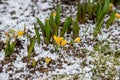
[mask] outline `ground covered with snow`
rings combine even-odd
[[[0,0],[0,80],[119,80],[120,78],[120,20],[116,19],[109,29],[107,29],[103,26],[101,33],[94,37],[92,33],[95,26],[94,22],[90,21],[88,23],[84,24],[79,24],[80,26],[80,30],[79,37],[81,38],[81,42],[79,43],[73,43],[73,45],[68,44],[63,47],[58,48],[56,52],[54,45],[51,44],[47,45],[43,43],[39,45],[36,43],[34,47],[34,50],[31,57],[31,60],[28,64],[28,47],[29,41],[28,41],[26,36],[25,35],[19,38],[18,38],[16,46],[18,46],[17,47],[13,54],[9,57],[5,57],[5,51],[4,53],[5,43],[5,37],[4,32],[6,32],[10,30],[10,29],[14,29],[15,31],[20,30],[18,29],[23,30],[25,25],[27,31],[31,36],[35,35],[34,27],[34,23],[36,23],[36,17],[38,17],[43,23],[47,17],[49,17],[51,12],[56,10],[57,6],[56,8],[58,2],[53,0],[46,0],[48,1],[40,0]],[[77,6],[76,5],[76,1],[71,1],[73,2],[65,3],[66,2],[61,3],[61,20],[64,21],[67,15],[68,16],[72,16],[73,19],[75,19],[76,10]],[[51,59],[50,63],[48,65],[45,60],[47,57]],[[66,38],[68,41],[72,38],[70,36],[66,34]],[[95,46],[99,46],[99,50],[95,50]],[[35,61],[36,65],[34,68],[32,61]],[[107,15],[106,18],[108,17]]]

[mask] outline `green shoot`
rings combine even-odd
[[[36,41],[35,37],[31,38],[30,39],[30,45],[28,49],[28,63],[30,61],[31,55],[34,48],[35,42]]]
[[[72,29],[73,33],[73,37],[72,35],[73,39],[74,39],[79,36],[79,32],[80,28],[78,22],[79,21],[75,21],[74,20]]]
[[[55,18],[55,22],[57,26],[58,28],[60,24],[60,5],[58,5]]]
[[[111,15],[109,19],[106,24],[106,28],[108,29],[110,25],[111,25],[115,18],[116,11],[114,11]]]
[[[7,40],[6,41],[5,54],[6,56],[10,56],[14,51],[15,47],[15,42],[14,41],[12,42],[11,43],[9,39]]]
[[[61,32],[61,37],[63,37],[65,33],[65,31],[66,33],[68,29],[71,25],[72,19],[71,17],[67,17],[64,24],[62,29]]]
[[[34,25],[34,29],[38,40],[38,44],[40,44],[40,35],[38,30],[36,26],[37,25]]]

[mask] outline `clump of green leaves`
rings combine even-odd
[[[15,30],[11,29],[7,32],[4,32],[6,39],[5,45],[6,43],[5,47],[5,51],[4,49],[5,53],[5,56],[9,57],[10,55],[14,53],[15,48],[16,44],[16,40],[17,38],[15,34]]]
[[[25,34],[26,27],[24,27],[24,30],[19,30],[17,31],[13,29],[8,30],[10,31],[4,32],[6,40],[5,53],[6,56],[10,56],[13,52],[14,53],[15,48],[17,41],[18,40],[20,39],[17,39]]]
[[[94,36],[98,36],[97,35],[101,30],[104,20],[105,15],[109,13],[109,10],[110,0],[105,0],[93,1],[95,0],[91,1],[89,0],[86,2],[80,3],[80,0],[78,0],[78,5],[76,17],[78,22],[82,23],[86,23],[88,21],[86,20],[92,19],[92,21],[95,21],[96,26],[93,33]],[[110,17],[107,22],[106,24],[106,28],[108,29],[110,25],[111,25],[115,18],[115,15],[116,11],[113,11],[110,16]]]
[[[91,21],[91,18],[94,22],[96,17],[94,16],[96,16],[97,6],[97,2],[93,0],[93,1],[88,0],[87,2],[82,2],[81,4],[80,0],[78,0],[77,11],[76,17],[78,22],[82,23],[86,23],[90,18]]]
[[[97,7],[96,18],[96,27],[95,27],[93,35],[96,36],[97,36],[97,35],[100,31],[102,27],[105,15],[108,14],[109,10],[109,8],[110,0],[103,0],[105,1],[101,1],[97,3]],[[106,28],[108,29],[110,25],[111,25],[115,18],[115,15],[116,11],[113,11],[113,12],[110,17],[106,24]]]
[[[85,23],[86,21],[86,10],[87,6],[86,8],[86,3],[80,3],[80,0],[78,0],[78,6],[77,11],[78,9],[77,13],[77,17],[76,17],[79,23],[80,22],[81,23]]]
[[[67,31],[71,29],[73,31],[73,35],[76,36],[78,36],[79,30],[78,22],[77,21],[72,23],[72,21],[73,21],[71,17],[67,17],[65,21],[64,23],[63,21],[63,26],[59,25],[61,24],[60,19],[60,5],[58,5],[56,12],[57,13],[53,12],[51,13],[50,17],[45,20],[45,23],[44,23],[38,18],[37,17],[37,22],[40,27],[40,28],[42,32],[43,37],[45,44],[53,43],[54,41],[53,37],[54,35],[62,37],[66,36],[65,35],[65,33],[69,32]],[[73,24],[74,24],[72,28],[71,25]],[[75,32],[75,28],[77,31],[78,32]],[[38,34],[38,31],[37,32]]]
[[[5,54],[5,56],[9,56],[14,53],[15,45],[16,45],[15,41],[13,41],[11,42],[9,38],[6,40],[6,41]]]
[[[45,20],[45,23],[44,23],[38,18],[37,17],[37,22],[39,25],[42,32],[43,37],[44,39],[44,43],[47,44],[51,43],[51,38],[52,40],[53,35],[58,35],[58,31],[60,23],[60,5],[58,5],[56,13],[52,12],[50,16],[50,17]],[[36,30],[38,35],[39,36],[38,30]],[[39,39],[39,37],[37,38]],[[35,28],[36,28],[36,27],[35,26]],[[40,41],[41,40],[39,40],[39,41]]]
[[[48,44],[50,43],[51,35],[51,28],[49,22],[50,21],[46,19],[45,22],[45,24],[41,23],[43,22],[41,21],[37,18],[37,22],[40,26],[44,40],[45,43]]]
[[[109,2],[110,4],[109,0],[104,0],[106,1],[101,1],[97,3],[97,9],[98,11],[96,13],[96,26],[94,30],[94,36],[96,36],[100,31],[103,23],[104,17],[108,12],[109,10]]]

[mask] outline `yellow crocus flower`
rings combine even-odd
[[[50,57],[46,57],[45,59],[45,63],[48,65],[50,63],[51,59]]]
[[[118,12],[117,14],[116,12],[115,17],[120,19],[120,14]]]
[[[62,37],[58,37],[54,35],[53,37],[56,43],[59,44],[60,44],[63,39]]]
[[[78,37],[74,39],[74,42],[78,42],[79,43],[81,41],[79,37]]]
[[[24,31],[18,30],[18,34],[17,32],[19,38],[20,37],[24,34]]]
[[[63,46],[67,44],[68,42],[66,40],[62,40],[61,45]]]

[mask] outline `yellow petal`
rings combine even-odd
[[[58,37],[54,35],[53,37],[56,43],[59,44],[60,44],[63,39],[62,37]]]
[[[116,18],[120,18],[120,14],[118,13],[116,13],[115,16]]]
[[[50,63],[51,59],[50,57],[46,57],[45,59],[45,63],[48,65]]]
[[[74,39],[74,42],[80,42],[80,38],[78,37]]]
[[[54,13],[53,11],[52,16],[55,17],[56,15],[55,11]]]
[[[67,41],[66,40],[62,40],[61,45],[63,46],[67,44]]]
[[[113,3],[111,3],[109,4],[109,8],[111,11],[114,5],[113,4]]]
[[[19,30],[18,33],[18,37],[21,37],[24,33],[24,31]]]

